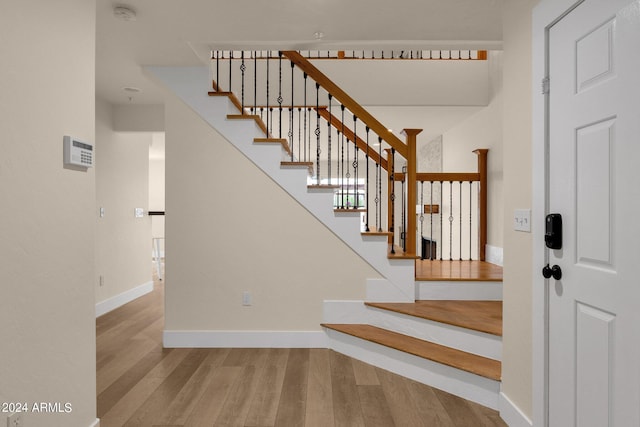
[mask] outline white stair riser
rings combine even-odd
[[[501,360],[502,352],[502,341],[501,337],[451,325],[366,306],[362,301],[324,301],[323,323],[348,324],[368,324],[399,333],[474,354],[496,360]]]
[[[498,409],[500,386],[500,382],[480,376],[442,364],[434,362],[345,334],[332,330],[326,330],[328,336],[329,347],[338,352],[386,370],[436,388],[493,409]]]
[[[416,281],[416,300],[477,300],[498,301],[502,301],[502,282],[455,281]]]

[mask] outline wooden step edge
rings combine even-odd
[[[254,143],[261,144],[281,144],[284,150],[290,155],[291,155],[291,151],[287,140],[283,138],[254,138]]]
[[[388,249],[387,259],[420,259],[420,255],[414,254],[405,253],[402,248],[396,245],[394,245],[394,252],[396,253],[391,253],[391,248]]]
[[[351,208],[334,208],[334,213],[360,213],[368,211],[366,209],[358,208],[355,209]]]
[[[254,120],[259,127],[263,132],[265,135],[269,135],[268,134],[266,126],[260,117],[260,116],[256,115],[242,114],[229,114],[231,115],[227,115],[227,119],[232,120],[248,120],[246,119]]]
[[[307,189],[310,190],[333,190],[341,188],[339,185],[327,185],[309,184],[311,185],[307,185]]]
[[[502,329],[501,325],[497,328],[487,323],[483,323],[481,318],[477,322],[473,320],[461,321],[455,316],[447,317],[436,315],[432,315],[428,313],[418,313],[410,308],[415,307],[416,303],[392,303],[364,302],[365,306],[397,313],[417,318],[445,324],[500,337],[502,336]],[[459,304],[463,304],[466,302],[474,302],[472,301],[459,301]]]
[[[363,231],[362,230],[361,235],[366,236],[391,236],[392,234],[391,232],[385,231]]]
[[[459,278],[445,278],[437,277],[433,278],[421,277],[416,277],[415,281],[424,282],[444,282],[442,281],[451,282],[476,282],[480,283],[485,282],[498,283],[502,283],[504,279],[494,278],[469,278],[465,277]]]
[[[362,324],[321,324],[322,327],[346,334],[428,360],[458,369],[496,381],[501,381],[501,362],[452,348],[373,326]]]
[[[286,161],[282,161],[281,163],[281,167],[286,168],[306,168],[309,170],[309,174],[312,175],[313,173],[314,162],[302,162]]]

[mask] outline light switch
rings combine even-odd
[[[517,231],[527,232],[531,232],[531,209],[515,209],[514,212],[514,230]]]

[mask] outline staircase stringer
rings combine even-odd
[[[264,138],[264,133],[253,120],[226,120],[230,108],[235,108],[227,97],[210,97],[206,89],[211,83],[208,67],[145,67],[146,73],[154,80],[176,95],[208,124],[222,135],[260,169],[330,230],[382,276],[384,280],[375,280],[376,286],[384,289],[386,301],[411,302],[415,301],[415,264],[413,259],[388,259],[387,254],[388,245],[385,239],[375,240],[364,238],[360,231],[359,216],[336,216],[332,205],[332,194],[323,194],[307,190],[306,172],[299,170],[282,169],[280,165],[281,149],[251,143],[256,138]]]

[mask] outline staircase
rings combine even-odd
[[[307,185],[307,178],[314,163],[288,161],[289,148],[286,140],[270,138],[258,117],[239,114],[237,99],[230,93],[211,97],[204,89],[211,83],[207,67],[147,67],[147,73],[172,91],[241,152],[375,269],[383,278],[367,280],[366,301],[325,301],[323,327],[328,337],[328,346],[337,351],[492,408],[497,409],[500,386],[501,328],[501,286],[495,282],[477,283],[461,282],[451,286],[446,282],[415,282],[415,257],[388,257],[388,236],[384,233],[361,233],[359,212],[336,212],[333,208],[333,186]]]

